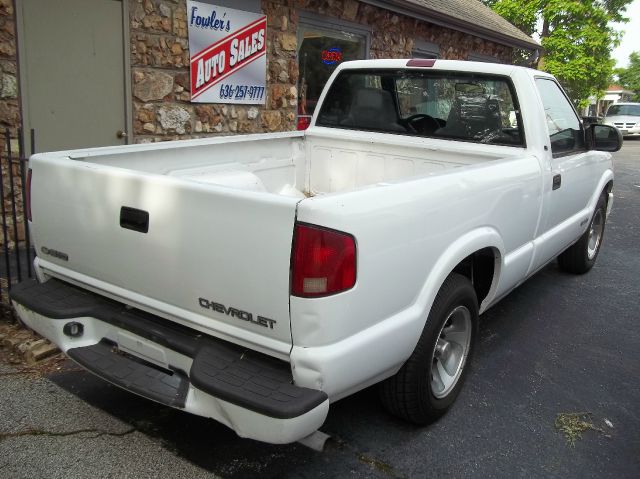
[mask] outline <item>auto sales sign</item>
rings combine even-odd
[[[266,94],[266,16],[257,14],[188,0],[187,6],[190,60],[191,101],[201,103],[265,104]]]

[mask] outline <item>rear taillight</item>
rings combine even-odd
[[[26,209],[27,217],[28,221],[32,221],[31,202],[31,189],[32,173],[32,169],[29,167],[26,180]]]
[[[294,234],[292,257],[292,275],[291,294],[295,296],[308,297],[317,297],[330,295],[345,291],[353,287],[356,279],[356,249],[355,238],[349,234],[320,227],[302,224],[296,224]]]

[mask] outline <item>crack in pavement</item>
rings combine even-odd
[[[47,377],[48,373],[40,369],[34,368],[24,368],[14,371],[4,372],[0,372],[0,377],[18,376],[25,375],[23,376],[35,375],[43,377]],[[63,371],[55,371],[58,372],[66,372],[64,373],[73,372],[82,372],[86,371],[82,368],[68,368]]]
[[[29,436],[38,436],[61,437],[90,433],[96,433],[88,438],[92,439],[103,436],[124,437],[138,430],[135,428],[131,428],[122,432],[113,432],[91,428],[87,428],[85,429],[81,429],[69,431],[64,431],[60,432],[35,429],[28,429],[21,431],[4,433],[0,432],[0,443],[4,440],[16,437]]]
[[[38,371],[34,369],[35,370],[21,370],[17,371],[7,372],[0,373],[0,377],[11,376],[25,375],[34,374],[38,373]]]

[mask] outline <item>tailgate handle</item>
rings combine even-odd
[[[120,212],[120,227],[143,233],[147,233],[149,228],[149,213],[146,211],[124,206],[122,206]]]

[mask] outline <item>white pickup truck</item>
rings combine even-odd
[[[273,443],[293,442],[313,434],[324,422],[331,403],[378,382],[382,401],[393,414],[420,425],[440,417],[455,400],[467,371],[481,314],[558,255],[561,268],[583,274],[596,262],[612,200],[613,170],[610,152],[621,148],[619,131],[604,125],[584,126],[554,77],[538,71],[506,65],[436,60],[374,60],[343,63],[331,76],[307,131],[217,138],[37,154],[30,158],[28,220],[38,256],[35,261],[38,281],[23,282],[12,289],[12,301],[23,322],[58,345],[74,361],[108,381],[147,398],[220,421],[242,436]]]

